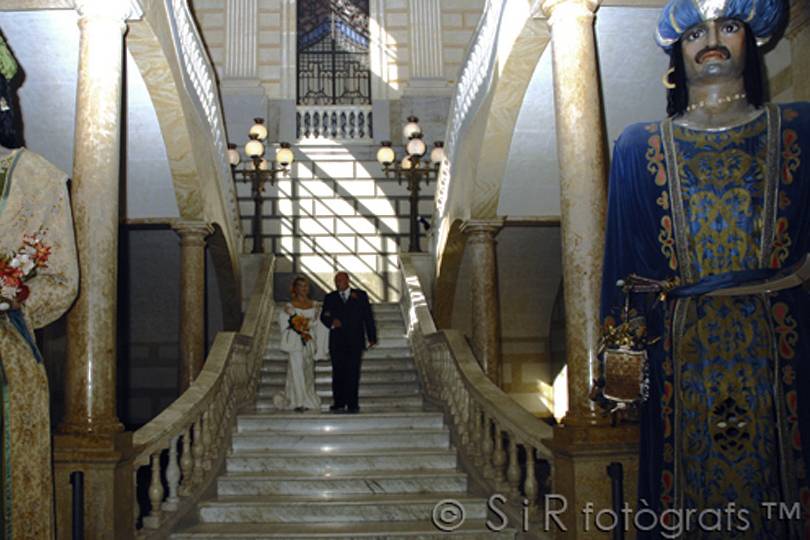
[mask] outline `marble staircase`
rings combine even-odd
[[[230,539],[440,539],[448,537],[470,539],[515,538],[515,530],[491,531],[486,527],[487,512],[485,496],[470,493],[467,476],[460,468],[442,413],[424,403],[398,304],[374,304],[380,344],[365,354],[362,367],[359,414],[328,414],[331,397],[331,366],[325,361],[316,364],[316,385],[323,402],[322,412],[280,412],[273,409],[272,396],[283,388],[286,371],[286,355],[278,349],[279,329],[274,328],[261,372],[261,383],[255,409],[239,415],[230,453],[216,486],[216,496],[199,503],[196,523],[170,536],[175,540]],[[464,506],[465,522],[452,533],[437,529],[431,517],[438,502],[451,498]]]

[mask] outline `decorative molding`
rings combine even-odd
[[[456,156],[457,144],[482,102],[493,76],[497,38],[505,0],[487,0],[486,4],[471,42],[468,55],[465,60],[451,105],[445,141],[445,157],[437,179],[436,196],[436,217],[443,218],[446,214],[452,172],[451,168]]]
[[[282,99],[297,101],[297,30],[296,26],[297,10],[296,0],[281,0],[281,41],[282,53],[281,63],[282,67],[281,94]]]
[[[409,4],[410,42],[410,79],[439,79],[443,84],[445,79],[442,52],[442,37],[440,0],[410,0]]]
[[[214,71],[210,61],[203,47],[203,42],[190,12],[187,0],[166,0],[171,27],[185,85],[197,109],[208,124],[213,150],[212,157],[218,171],[219,189],[225,212],[234,236],[235,245],[239,245],[241,240],[241,225],[230,165],[227,161],[227,150],[224,123]]]
[[[257,0],[228,0],[226,7],[226,34],[224,79],[257,79],[258,17],[258,9]]]

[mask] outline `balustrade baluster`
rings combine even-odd
[[[133,468],[133,529],[136,530],[138,529],[138,523],[141,516],[141,509],[139,500],[138,495],[138,472],[139,468],[137,464]]]
[[[330,120],[331,126],[330,124],[332,138],[337,136],[337,123],[338,125],[337,116],[337,112],[333,110],[330,115]]]
[[[468,430],[469,434],[469,444],[468,448],[474,447],[477,441],[476,436],[477,438],[476,430],[475,405],[474,398],[470,395],[468,398],[468,416],[469,426]]]
[[[168,511],[176,511],[179,503],[178,490],[178,486],[180,478],[180,469],[178,461],[178,453],[177,449],[179,442],[179,436],[175,436],[170,442],[168,463],[166,471],[166,478],[169,490],[169,494],[166,500],[162,505],[162,509]]]
[[[466,448],[469,444],[470,441],[469,436],[469,396],[466,387],[462,382],[461,387],[462,391],[461,402],[461,413],[458,425],[460,444],[461,446]]]
[[[524,486],[525,495],[529,502],[529,511],[530,515],[536,512],[538,506],[537,502],[538,496],[538,483],[535,474],[535,451],[534,447],[525,444],[523,445],[526,452],[526,461],[527,465],[526,472],[526,478]]]
[[[193,472],[193,485],[198,486],[203,482],[204,478],[203,460],[205,451],[205,447],[202,432],[202,416],[200,416],[194,424],[194,438],[192,450],[192,454],[194,459]]]
[[[351,111],[349,115],[349,134],[350,138],[354,139],[355,138],[356,130],[356,115],[354,111]]]
[[[193,469],[193,462],[191,446],[191,426],[188,426],[183,435],[183,441],[182,454],[180,459],[180,463],[182,474],[182,479],[179,490],[180,496],[186,496],[191,494]]]
[[[148,528],[155,529],[159,528],[162,515],[161,505],[164,494],[164,489],[161,480],[161,469],[160,458],[161,452],[159,451],[151,455],[151,479],[148,494],[151,505],[151,510],[149,516],[144,519],[144,526]]]
[[[495,476],[492,463],[494,459],[494,454],[491,425],[491,421],[485,412],[483,415],[482,446],[482,453],[484,457],[482,472],[485,478],[490,479],[494,479]]]
[[[516,498],[520,496],[520,479],[521,473],[518,461],[518,444],[516,439],[512,433],[509,433],[509,461],[507,471],[507,478],[509,485],[511,494]]]
[[[209,404],[209,406],[203,415],[202,436],[204,448],[203,459],[203,469],[206,471],[210,471],[212,464],[213,443],[212,430],[213,426],[211,420],[212,416]]]
[[[503,444],[503,434],[496,420],[494,427],[494,437],[495,445],[493,454],[494,476],[495,485],[499,490],[505,488],[506,474],[505,476],[506,454]]]

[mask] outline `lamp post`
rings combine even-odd
[[[422,181],[428,183],[431,176],[437,176],[444,155],[443,142],[436,140],[427,160],[424,159],[427,149],[417,117],[410,116],[407,123],[403,129],[403,138],[408,141],[406,145],[406,154],[399,162],[390,141],[383,141],[377,153],[377,160],[382,165],[386,177],[395,176],[400,184],[407,180],[407,188],[410,194],[410,231],[409,252],[420,252],[419,217],[418,212],[419,196]]]
[[[251,253],[263,253],[262,226],[262,208],[264,200],[264,183],[268,181],[273,185],[277,174],[288,170],[294,160],[294,156],[289,143],[283,142],[279,143],[279,148],[276,152],[274,164],[263,158],[268,131],[262,118],[254,118],[255,124],[249,129],[249,139],[244,148],[245,154],[249,160],[242,169],[236,168],[242,161],[240,154],[235,144],[228,144],[228,159],[233,171],[235,181],[250,182],[252,187],[252,196],[254,203],[254,211],[252,219],[252,227],[253,245]]]

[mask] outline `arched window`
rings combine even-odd
[[[369,50],[369,0],[297,0],[297,101],[299,105],[367,105],[371,103],[371,84]]]

